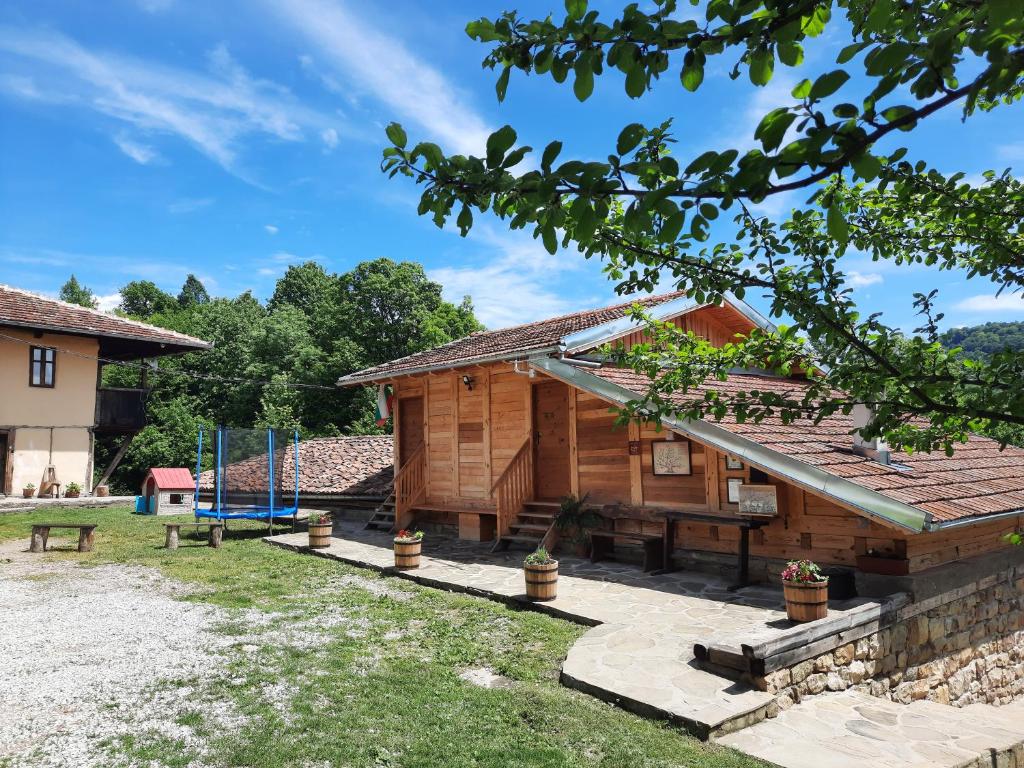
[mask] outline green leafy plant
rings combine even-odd
[[[81,486],[76,482],[72,481],[67,484],[66,488],[66,492],[73,493],[79,493],[81,490]]]
[[[1014,532],[1005,535],[1004,540],[1011,544],[1018,546],[1024,545],[1024,535],[1019,532]]]
[[[820,567],[812,561],[808,560],[800,560],[798,561],[789,561],[786,567],[781,573],[781,577],[784,582],[828,584],[828,577],[822,574]]]
[[[34,490],[36,487],[34,483],[30,482],[24,485],[24,489],[27,490]]]
[[[603,518],[592,508],[586,505],[589,493],[580,498],[570,495],[566,496],[561,499],[559,512],[555,520],[555,524],[561,535],[577,544],[585,542],[587,538],[587,530],[599,527]]]
[[[413,530],[401,529],[395,536],[395,540],[404,543],[409,543],[423,540],[424,536],[424,532],[421,530],[411,531]]]
[[[329,513],[321,511],[314,511],[309,513],[308,521],[308,525],[313,526],[328,525],[332,524],[332,518]]]
[[[528,555],[524,560],[524,565],[533,566],[547,565],[556,562],[550,555],[545,547],[541,547]]]

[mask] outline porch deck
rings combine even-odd
[[[391,535],[361,528],[357,523],[337,522],[330,548],[309,551],[305,532],[268,537],[269,543],[383,571],[429,586],[473,594],[542,611],[594,627],[570,651],[561,670],[564,683],[643,714],[665,718],[682,725],[702,737],[728,732],[762,719],[774,697],[747,684],[698,668],[692,649],[697,643],[736,648],[770,642],[801,632],[808,625],[794,625],[786,619],[781,588],[754,585],[731,593],[727,581],[712,575],[682,571],[654,576],[645,574],[635,565],[606,561],[595,564],[580,558],[561,556],[558,598],[547,603],[533,603],[525,598],[522,568],[523,551],[489,552],[490,545],[432,533],[426,538],[421,568],[411,571],[393,571]],[[837,621],[878,601],[861,599],[832,604],[829,621]]]

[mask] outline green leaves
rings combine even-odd
[[[641,123],[633,123],[626,126],[621,132],[617,141],[616,150],[619,155],[624,155],[630,152],[638,146],[646,134],[646,129]]]
[[[589,61],[586,57],[581,57],[574,66],[574,71],[575,77],[573,87],[573,91],[577,99],[582,102],[586,100],[592,94],[594,86],[594,74]]]
[[[552,141],[545,149],[542,155],[542,159],[541,163],[542,169],[545,173],[550,173],[552,164],[562,150],[562,141]]]
[[[771,79],[774,67],[774,55],[771,50],[763,48],[757,48],[749,55],[749,75],[751,82],[755,85],[762,86],[767,84]]]
[[[497,131],[491,134],[488,138],[486,143],[487,165],[492,168],[497,167],[503,159],[506,153],[514,144],[517,138],[515,130],[510,125],[505,125]]]
[[[509,83],[512,66],[506,66],[499,76],[495,86],[496,94],[499,102],[504,101]]]
[[[846,221],[840,208],[834,202],[828,207],[826,221],[828,235],[841,245],[845,246],[849,240],[849,229]]]
[[[404,149],[407,143],[407,134],[400,124],[396,122],[392,122],[386,127],[385,131],[388,138],[397,148]]]
[[[766,152],[770,152],[779,146],[789,128],[796,119],[796,114],[781,106],[767,114],[762,120],[755,131],[754,138],[760,140]]]
[[[681,82],[684,88],[689,91],[694,92],[698,89],[702,82],[704,77],[704,68],[705,58],[703,53],[691,50],[687,52],[684,58],[684,64],[681,74]]]
[[[817,78],[810,90],[809,96],[813,99],[822,99],[832,95],[842,87],[849,79],[849,75],[843,70],[834,70],[834,71],[824,74]]]
[[[586,13],[588,4],[586,0],[565,0],[565,7],[569,20],[579,21]]]

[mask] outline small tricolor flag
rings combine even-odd
[[[384,426],[387,421],[390,417],[392,412],[394,396],[390,386],[381,384],[378,388],[376,410],[376,422],[377,426]]]

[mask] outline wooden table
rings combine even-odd
[[[749,545],[750,531],[758,529],[770,523],[772,518],[755,518],[723,515],[667,509],[652,512],[658,517],[662,518],[664,522],[664,566],[661,572],[665,573],[676,570],[672,554],[675,544],[676,525],[679,521],[719,526],[732,526],[740,529],[740,545],[738,555],[739,581],[728,588],[730,592],[749,585]]]

